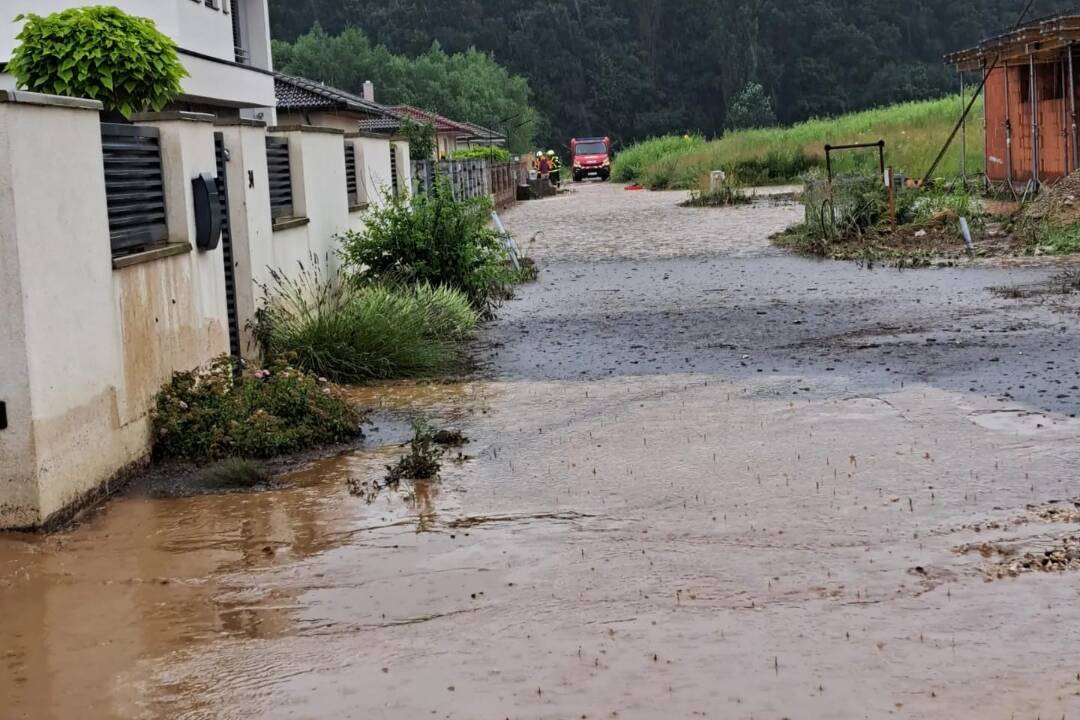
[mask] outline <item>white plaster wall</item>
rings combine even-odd
[[[404,192],[411,193],[413,186],[413,177],[410,147],[408,141],[398,140],[394,140],[393,145],[397,151],[397,160],[399,179],[399,186]]]
[[[190,253],[114,271],[113,276],[115,314],[120,334],[114,339],[122,351],[123,390],[120,403],[120,420],[124,425],[144,421],[159,389],[177,371],[191,370],[229,351],[223,253],[221,246],[207,253],[192,249]],[[159,129],[166,188],[166,208],[170,242],[194,244],[195,226],[192,179],[203,173],[216,177],[216,163],[211,122],[171,120],[137,123]]]
[[[358,182],[362,182],[362,196],[372,205],[382,205],[390,194],[391,182],[390,143],[387,139],[366,137],[359,137],[355,139],[358,147],[361,163],[358,167]]]
[[[9,428],[0,432],[0,527],[34,525],[38,520],[38,495],[35,481],[32,421],[19,255],[17,241],[16,191],[13,182],[13,164],[20,159],[12,156],[11,139],[16,128],[10,126],[16,118],[7,104],[0,104],[0,339],[0,400],[6,403]]]
[[[349,229],[349,216],[344,157],[344,133],[300,132],[290,134],[298,137],[301,150],[298,163],[293,163],[294,181],[298,180],[302,186],[303,215],[309,218],[308,237],[310,251],[321,260],[327,260],[330,270],[338,266],[338,235]]]
[[[3,330],[12,330],[1,354],[0,388],[11,397],[18,432],[0,432],[4,451],[12,447],[14,462],[0,462],[0,527],[36,525],[79,500],[151,450],[148,413],[157,391],[174,370],[190,370],[228,351],[222,252],[187,253],[114,271],[110,252],[98,112],[18,103],[0,103],[0,262],[0,276],[18,275],[0,290],[4,311]],[[212,126],[207,123],[161,123],[171,239],[191,240],[190,178],[198,171],[214,172]],[[22,307],[11,301],[11,292],[20,293]]]
[[[43,520],[101,482],[129,461],[123,439],[118,436],[116,394],[120,349],[113,339],[115,318],[112,308],[112,272],[98,115],[93,112],[19,104],[8,106],[14,121],[9,127],[14,155],[12,178],[16,194],[17,219],[15,228],[18,238],[25,318],[29,386],[33,418],[36,481],[39,489],[39,519]]]

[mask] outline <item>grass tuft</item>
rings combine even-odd
[[[358,383],[376,379],[424,376],[452,370],[462,361],[462,344],[479,322],[479,316],[463,292],[424,283],[407,287],[381,284],[363,285],[347,282],[340,271],[324,276],[316,262],[291,279],[275,271],[272,284],[264,289],[267,297],[256,324],[256,334],[267,358],[283,358],[308,371],[340,383]]]

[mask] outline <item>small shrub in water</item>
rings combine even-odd
[[[171,381],[159,392],[152,418],[155,443],[154,450],[158,457],[203,462],[237,457],[266,458],[348,440],[360,434],[360,418],[351,405],[333,393],[327,385],[297,369],[282,365],[236,376],[234,361],[225,356],[201,371],[175,373]]]
[[[421,420],[417,420],[412,423],[414,436],[410,443],[410,453],[399,460],[397,464],[388,466],[386,480],[389,485],[399,483],[402,479],[419,480],[429,480],[437,477],[441,469],[440,461],[443,454],[442,450],[436,446],[435,434],[427,423]]]
[[[715,190],[699,191],[692,191],[689,199],[682,204],[683,207],[693,208],[726,207],[753,203],[753,197],[742,188],[730,183],[725,183]]]

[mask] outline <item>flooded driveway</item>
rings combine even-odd
[[[571,196],[520,206],[505,218],[541,265],[541,281],[523,289],[476,343],[481,370],[463,384],[388,385],[357,391],[359,400],[378,408],[372,448],[313,464],[270,493],[160,500],[134,493],[91,515],[72,531],[48,537],[0,535],[0,716],[15,718],[497,718],[565,720],[569,718],[1080,718],[1080,572],[1042,572],[1024,556],[1075,552],[1076,514],[1039,511],[1080,496],[1078,304],[1071,296],[1002,297],[991,288],[1041,285],[1057,271],[1049,267],[988,267],[900,272],[794,259],[769,249],[766,236],[799,215],[798,207],[767,203],[733,210],[678,210],[677,197],[588,184]],[[469,436],[462,461],[447,461],[442,480],[363,498],[349,494],[349,480],[380,477],[406,437],[405,420],[417,412]]]

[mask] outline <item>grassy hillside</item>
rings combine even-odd
[[[735,174],[740,181],[749,184],[768,184],[795,180],[810,169],[825,166],[824,145],[886,141],[886,163],[911,177],[923,176],[960,115],[961,99],[957,96],[939,100],[908,103],[827,119],[809,121],[788,127],[730,132],[719,139],[708,141],[701,137],[672,136],[652,139],[628,148],[618,155],[614,163],[613,177],[616,182],[637,181],[652,189],[687,189],[703,187],[711,170],[722,169]],[[975,173],[982,167],[983,116],[981,100],[969,117],[967,150],[968,172]],[[877,152],[872,150],[846,152],[833,157],[836,172],[877,171]],[[935,174],[943,178],[960,173],[960,144],[959,136]]]

